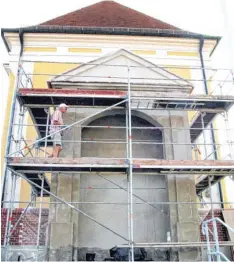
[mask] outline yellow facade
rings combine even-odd
[[[191,73],[190,68],[186,67],[182,68],[176,68],[176,67],[171,65],[167,65],[166,67],[165,65],[165,69],[170,72],[186,80],[190,80],[191,78]]]
[[[58,75],[74,68],[78,66],[78,64],[68,63],[60,63],[40,62],[36,62],[35,64],[34,62],[33,79],[33,88],[48,88],[47,81],[48,81],[57,75]]]
[[[55,47],[24,47],[24,52],[57,52],[57,48]]]
[[[102,51],[102,49],[98,48],[68,48],[68,52],[77,53],[77,52],[80,53],[101,53]]]
[[[167,54],[169,56],[178,56],[185,57],[183,56],[193,57],[197,57],[199,56],[198,52],[190,52],[174,51],[168,51]]]
[[[156,55],[156,51],[154,50],[131,50],[132,53],[139,55]]]
[[[3,127],[2,138],[1,157],[1,161],[2,165],[1,170],[1,174],[3,175],[4,164],[4,160],[6,148],[7,138],[9,126],[10,117],[12,101],[14,93],[15,83],[15,77],[13,73],[11,71],[9,74],[9,86],[7,100],[6,106],[5,117]]]

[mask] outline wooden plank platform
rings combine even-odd
[[[38,106],[53,106],[58,105],[61,103],[65,103],[70,106],[110,106],[115,104],[125,99],[127,94],[127,91],[103,90],[98,90],[76,89],[19,89],[18,94],[18,98],[21,104],[28,105],[32,107],[37,105]]]
[[[165,249],[166,250],[169,248],[178,249],[182,248],[186,248],[203,247],[207,247],[207,243],[205,241],[203,242],[167,242],[149,243],[135,243],[134,246],[137,247],[141,248],[150,247],[159,248],[163,250]],[[219,246],[225,247],[223,246],[225,246],[229,247],[234,246],[234,241],[219,241]],[[124,248],[128,247],[127,244],[125,245],[118,245],[115,247],[121,247],[119,248],[126,247]],[[211,241],[210,243],[211,245],[215,245],[215,242]]]
[[[36,89],[19,89],[18,96],[22,104],[29,105],[57,105],[62,102],[72,106],[74,105],[89,106],[109,106],[119,102],[127,97],[127,91],[110,90],[100,89]],[[151,108],[163,109],[168,108],[168,109],[195,110],[215,110],[216,112],[225,110],[231,106],[234,102],[234,97],[230,96],[212,96],[196,95],[182,96],[174,95],[152,91],[138,91],[132,90],[131,95],[132,100],[151,100],[156,105]]]
[[[101,90],[79,89],[44,89],[40,88],[34,89],[25,88],[23,89],[19,89],[17,97],[19,101],[22,105],[28,106],[31,117],[35,125],[45,125],[36,127],[39,137],[45,137],[45,128],[47,115],[44,109],[50,106],[55,106],[61,103],[65,103],[71,106],[107,106],[105,107],[111,106],[126,99],[127,95],[127,91],[107,90],[99,89]],[[216,114],[228,109],[234,102],[234,97],[230,96],[217,96],[191,95],[182,97],[165,93],[165,94],[155,92],[143,91],[132,91],[132,109],[138,109],[163,110],[167,109],[178,110],[189,110],[207,112],[204,118],[204,123],[205,127],[212,121]],[[195,141],[202,131],[201,114],[199,114],[192,123],[190,131],[191,135],[191,142]],[[126,103],[124,103],[119,106],[124,107]],[[53,145],[50,141],[48,145],[49,146]]]
[[[9,166],[15,170],[26,173],[41,172],[126,172],[128,168],[128,159],[100,158],[78,158],[74,159],[66,158],[33,158],[13,157],[9,157],[7,161]],[[138,173],[143,173],[161,174],[161,175],[170,173],[175,174],[202,174],[225,175],[229,175],[234,174],[234,161],[223,161],[207,160],[203,161],[185,160],[168,160],[146,159],[133,159],[133,172]]]

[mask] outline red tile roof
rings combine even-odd
[[[132,9],[117,3],[113,1],[103,1],[98,3],[97,3],[64,15],[45,22],[39,25],[54,26],[76,26],[83,27],[81,26],[94,27],[113,27],[136,28],[167,29],[180,30],[180,29],[154,18]]]

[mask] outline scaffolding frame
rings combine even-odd
[[[8,256],[9,241],[13,230],[10,230],[12,213],[14,202],[14,195],[17,177],[21,177],[31,185],[39,189],[40,194],[39,211],[39,218],[37,232],[36,261],[38,261],[40,246],[39,244],[40,236],[41,212],[43,200],[43,192],[45,192],[59,201],[85,216],[106,229],[117,235],[127,242],[129,249],[129,257],[130,261],[134,261],[134,247],[178,247],[195,246],[199,247],[204,245],[198,242],[192,243],[134,243],[134,236],[133,224],[134,213],[133,206],[136,204],[148,204],[155,208],[154,204],[164,204],[168,205],[173,204],[177,205],[182,204],[199,204],[196,202],[149,202],[133,193],[133,168],[132,146],[134,142],[132,140],[132,130],[137,127],[131,127],[131,117],[133,109],[142,109],[138,104],[136,107],[132,106],[134,100],[140,99],[131,95],[131,66],[122,65],[128,70],[127,91],[124,95],[124,100],[99,111],[87,117],[61,129],[55,133],[71,128],[75,125],[79,124],[92,117],[111,109],[115,109],[120,105],[126,103],[125,111],[126,119],[126,141],[122,143],[126,144],[126,156],[125,160],[127,180],[127,188],[124,188],[110,180],[108,181],[118,187],[119,189],[127,191],[128,198],[126,203],[128,215],[128,238],[124,237],[77,208],[74,204],[88,204],[88,202],[69,202],[65,201],[43,187],[46,177],[40,174],[41,186],[37,184],[12,168],[7,162],[7,169],[12,172],[12,189],[9,201],[3,201],[3,203],[10,203],[7,214],[6,229],[4,241],[4,246],[6,250],[5,257],[7,262]],[[45,140],[44,153],[44,157],[46,157],[48,144],[48,138],[54,134],[48,134],[49,118],[49,111],[47,108],[46,132],[45,136],[30,144],[26,139],[22,138],[23,130],[23,126],[28,126],[23,124],[25,108],[33,105],[26,104],[21,107],[21,115],[19,124],[12,123],[12,128],[14,125],[18,126],[18,138],[12,140],[18,145],[13,153],[9,151],[6,156],[8,160],[13,154],[19,157],[20,153],[24,158],[28,154],[32,154],[31,148],[35,147],[37,151],[36,158],[38,155],[38,150],[42,150],[38,143]],[[164,102],[156,103],[155,108],[142,108],[145,110],[147,109],[168,110],[171,118],[170,110],[201,111],[201,118],[202,132],[204,143],[199,145],[204,145],[205,151],[205,158],[209,157],[206,150],[207,145],[218,145],[215,143],[209,144],[206,142],[205,133],[206,127],[203,119],[204,111],[218,113],[224,110],[210,109],[207,108],[203,109],[198,108],[203,104],[201,100],[194,98],[191,100],[179,102]],[[17,82],[15,90],[18,92],[21,81],[19,80],[21,75],[20,72],[22,70],[24,75],[27,75],[20,64],[17,77]],[[168,171],[164,172],[164,175],[177,174],[183,172],[183,166],[181,166],[175,173],[173,168],[168,174]],[[230,151],[230,156],[232,156],[232,142],[229,134],[228,144]],[[212,219],[214,219],[214,210],[213,206],[216,202],[213,202],[211,197],[210,205],[211,204]],[[226,133],[230,132],[228,125],[227,113],[225,113]],[[17,226],[17,224],[26,212],[31,202],[30,202],[24,212],[15,225],[13,229]],[[170,125],[161,129],[170,129],[170,133],[175,128]],[[211,193],[211,180],[208,172],[209,189]],[[133,203],[134,196],[143,202]],[[193,168],[190,171],[192,176],[196,174]],[[215,173],[211,166],[210,174],[215,175]],[[143,100],[154,100],[154,98],[141,98]],[[227,171],[226,175],[230,175],[234,170]],[[14,107],[16,102],[17,97],[15,94],[14,99]],[[159,97],[164,101],[172,98],[166,98]],[[40,107],[50,106],[51,108],[52,104],[47,104]],[[216,238],[214,243],[217,248],[217,243],[218,239]],[[224,98],[228,101],[233,103],[232,99]],[[11,140],[8,136],[8,142],[10,147]],[[107,180],[107,179],[99,173],[96,174]],[[205,172],[205,165],[200,171]],[[26,146],[21,147],[22,140]],[[225,173],[225,168],[222,168],[220,171]],[[108,202],[102,202],[98,204],[108,204]],[[233,245],[233,243],[227,243],[223,245]],[[14,118],[14,109],[12,115],[12,121]],[[28,153],[22,153],[26,148]],[[75,141],[79,143],[88,141]],[[171,146],[176,144],[172,141]],[[214,130],[212,127],[207,130]],[[160,129],[158,126],[154,129]],[[89,141],[91,142],[99,142],[97,141]],[[209,255],[209,247],[207,246]],[[162,104],[165,107],[161,108]],[[114,128],[121,128],[119,127],[111,127]],[[104,128],[110,128],[109,126]],[[90,202],[97,204],[96,202]],[[224,203],[226,202],[217,202]]]

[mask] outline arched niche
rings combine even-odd
[[[81,156],[84,157],[125,158],[126,156],[126,116],[124,110],[114,110],[105,113],[95,119],[91,119],[85,123],[82,129],[82,141],[84,141],[81,146]],[[164,157],[163,140],[164,142],[161,126],[157,121],[142,113],[137,111],[133,111],[132,116],[132,142],[133,158],[144,158],[163,159]],[[159,127],[159,129],[155,129],[154,127]],[[98,127],[103,125],[103,128]]]

